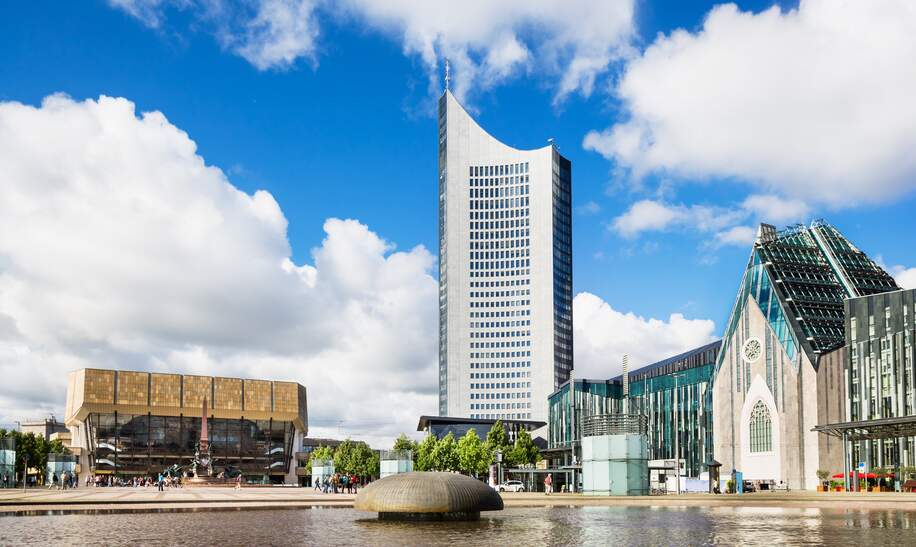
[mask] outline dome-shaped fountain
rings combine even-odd
[[[358,510],[378,513],[380,519],[387,520],[477,520],[481,511],[503,510],[503,501],[497,492],[481,481],[460,474],[437,472],[411,472],[392,475],[376,481],[363,488],[357,495],[354,506]]]

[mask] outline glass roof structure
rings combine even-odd
[[[806,352],[811,362],[816,363],[815,355],[844,346],[844,299],[878,293],[900,290],[893,278],[847,239],[834,227],[822,220],[816,220],[809,226],[799,224],[777,231],[774,226],[761,223],[724,337],[728,339],[736,328],[748,296],[752,295],[795,366],[797,362],[796,355],[802,351]]]

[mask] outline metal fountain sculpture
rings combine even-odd
[[[192,472],[195,478],[203,476],[199,469],[205,471],[207,477],[212,477],[212,461],[209,444],[209,438],[207,426],[207,399],[204,398],[202,404],[202,410],[201,433],[200,437],[191,466]]]

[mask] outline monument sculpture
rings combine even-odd
[[[212,477],[212,461],[209,444],[209,438],[207,426],[207,399],[204,398],[202,404],[202,416],[200,437],[191,467],[192,472],[195,478],[201,478],[205,473],[207,477]]]

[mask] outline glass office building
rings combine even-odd
[[[307,431],[306,391],[302,385],[290,382],[93,369],[84,369],[71,374],[68,392],[66,422],[72,433],[71,449],[79,456],[80,471],[96,474],[131,475],[152,475],[172,466],[187,467],[192,461],[200,439],[203,403],[207,400],[209,444],[214,473],[240,471],[249,482],[297,482],[292,455],[301,449],[301,442]]]
[[[647,419],[647,433],[649,445],[649,456],[650,460],[673,459],[684,460],[687,476],[698,477],[701,472],[706,471],[706,463],[712,459],[712,416],[711,397],[707,397],[711,391],[712,377],[721,342],[716,341],[630,373],[630,412],[646,415]]]
[[[846,384],[848,395],[848,422],[861,422],[916,415],[916,376],[914,372],[914,338],[916,334],[916,289],[911,289],[853,298],[846,301],[846,333],[847,355]],[[852,463],[865,462],[868,469],[879,467],[916,466],[916,447],[913,436],[902,437],[855,441],[852,445]]]
[[[649,459],[674,459],[676,443],[679,449],[679,459],[684,459],[688,476],[699,476],[711,455],[711,410],[707,395],[720,345],[717,341],[644,367],[629,373],[629,396],[624,405],[623,376],[607,380],[570,380],[549,396],[549,432],[547,453],[557,466],[574,465],[581,461],[581,422],[588,416],[625,413],[644,415],[647,420],[648,449]]]

